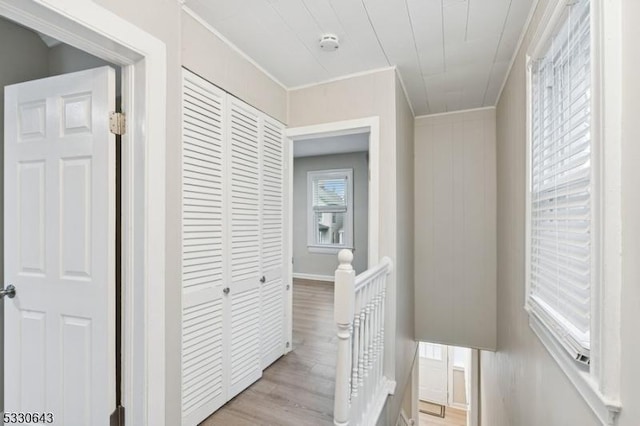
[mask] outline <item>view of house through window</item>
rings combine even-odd
[[[308,172],[308,180],[310,199],[310,207],[309,211],[310,221],[309,246],[350,247],[352,223],[350,223],[352,216],[352,169],[336,170],[314,171]]]

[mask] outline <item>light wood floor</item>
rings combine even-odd
[[[203,422],[200,426],[295,426],[308,425],[312,426],[333,425],[333,404],[337,340],[335,336],[335,324],[333,320],[333,283],[294,279],[293,288],[293,351],[282,357],[263,372],[262,378],[232,400]]]
[[[421,412],[419,414],[419,426],[467,426],[467,415],[466,411],[461,410],[449,407],[446,407],[445,412],[445,418],[441,418],[434,416]]]

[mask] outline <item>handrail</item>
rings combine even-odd
[[[365,284],[373,278],[383,273],[388,275],[392,270],[392,262],[390,258],[385,256],[382,260],[381,263],[359,274],[355,278],[355,289],[356,291]]]
[[[384,337],[386,286],[386,277],[392,272],[393,262],[385,256],[380,263],[356,277],[352,266],[353,254],[348,250],[342,250],[339,254],[339,266],[335,273],[334,316],[337,324],[338,350],[336,368],[336,382],[334,406],[334,425],[338,426],[375,424],[382,410],[388,394],[388,382],[383,373],[384,359]]]

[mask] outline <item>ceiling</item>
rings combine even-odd
[[[186,0],[187,6],[289,89],[312,84],[351,74],[397,65],[416,116],[494,105],[534,0],[219,0]],[[335,33],[340,39],[340,48],[334,52],[321,51],[318,38],[325,33]]]
[[[368,151],[369,143],[369,132],[345,135],[325,137],[321,137],[299,140],[295,140],[294,145],[294,158],[334,154],[339,154]]]

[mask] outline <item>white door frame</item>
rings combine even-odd
[[[286,228],[285,279],[293,290],[292,281],[293,269],[292,265],[293,241],[292,235],[293,217],[293,142],[321,137],[328,137],[362,133],[369,133],[369,174],[368,197],[368,267],[376,265],[379,261],[379,210],[380,188],[380,172],[379,163],[380,153],[379,116],[364,118],[290,128],[284,132],[287,138],[285,157],[288,170],[287,181],[288,190],[286,194]],[[288,291],[287,322],[288,341],[292,343],[292,291]],[[292,348],[292,344],[285,349],[288,353]]]
[[[94,2],[83,0],[0,0],[0,15],[34,30],[48,35],[112,63],[122,66],[122,91],[123,109],[128,115],[129,129],[123,137],[122,168],[122,268],[123,297],[122,346],[123,354],[122,387],[127,425],[163,425],[165,421],[165,317],[164,312],[165,186],[166,52],[164,43]]]

